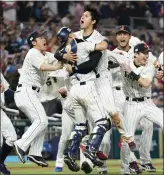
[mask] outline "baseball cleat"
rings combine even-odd
[[[141,166],[144,171],[151,172],[156,172],[156,168],[154,167],[152,167],[154,166],[150,163],[142,165]]]
[[[85,172],[87,174],[91,173],[93,169],[92,168],[88,163],[89,162],[84,161],[81,166],[81,170]]]
[[[78,165],[74,159],[71,159],[68,155],[64,157],[64,161],[68,167],[71,171],[78,172],[80,169],[79,165]]]
[[[140,169],[136,161],[132,162],[129,164],[129,167],[130,173],[135,174],[140,174],[144,171],[141,169]]]
[[[55,167],[55,172],[62,172],[63,171],[63,167]]]
[[[9,170],[7,169],[5,164],[0,164],[0,175],[1,173],[5,175],[10,175],[11,174]]]
[[[84,151],[84,153],[85,157],[89,158],[92,162],[93,164],[99,167],[101,167],[103,164],[104,163],[98,160],[97,159],[97,158],[94,152],[92,152],[87,149]]]
[[[109,173],[106,171],[100,171],[99,174],[103,175],[107,175]]]
[[[26,162],[24,156],[25,156],[25,152],[20,148],[17,146],[18,145],[14,143],[14,148],[16,153],[21,161],[24,163]]]
[[[44,161],[46,160],[43,159],[43,157],[31,155],[28,155],[27,158],[29,160],[32,162],[36,163],[38,166],[47,167],[48,167],[48,163]]]

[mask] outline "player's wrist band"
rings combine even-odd
[[[138,75],[132,71],[131,70],[130,74],[133,79],[134,80],[138,81],[140,77],[140,75]]]

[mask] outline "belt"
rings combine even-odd
[[[85,80],[84,82],[80,82],[80,85],[86,85],[86,84]]]
[[[126,97],[126,100],[129,101],[143,102],[144,101],[147,99],[150,99],[150,97],[144,97],[136,98],[132,98]]]
[[[40,88],[35,86],[32,86],[32,90],[34,90],[38,92],[40,92]],[[18,87],[22,87],[22,84],[18,84]]]
[[[121,87],[115,87],[116,90],[121,90]]]
[[[99,78],[100,76],[99,72],[97,75],[96,73],[96,78]]]

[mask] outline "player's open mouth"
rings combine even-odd
[[[84,24],[84,21],[82,20],[81,19],[80,24]]]
[[[125,43],[125,40],[121,40],[121,43]]]

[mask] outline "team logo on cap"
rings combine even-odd
[[[147,50],[148,46],[145,42],[144,47],[145,48],[146,48]]]
[[[124,26],[121,26],[120,30],[124,30]]]
[[[33,39],[33,37],[31,37],[30,40],[31,42]]]

